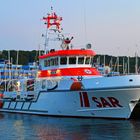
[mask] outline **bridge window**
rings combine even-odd
[[[50,60],[44,60],[44,66],[46,67],[50,66]]]
[[[92,57],[91,57],[91,61],[90,64],[93,65],[95,63],[93,62],[94,58]]]
[[[53,66],[57,66],[58,64],[58,57],[54,58],[44,60],[44,66],[46,67]]]
[[[86,57],[85,64],[90,64],[90,57]]]
[[[84,64],[84,57],[78,57],[78,64]]]
[[[54,59],[54,65],[58,65],[58,57],[57,57],[55,58]]]
[[[67,63],[67,57],[61,57],[60,60],[60,64],[62,65],[66,65]]]
[[[53,66],[54,66],[54,58],[50,59],[50,65]]]
[[[69,64],[76,64],[76,57],[69,57]]]

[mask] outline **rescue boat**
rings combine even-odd
[[[64,36],[61,31],[60,24],[63,18],[58,16],[54,11],[43,18],[47,26],[47,31],[57,34],[57,40],[61,42],[60,47],[62,48],[59,50],[53,49],[47,50],[49,37],[48,38],[48,33],[44,36],[46,37],[45,48],[45,54],[39,56],[40,69],[36,78],[32,79],[15,79],[10,81],[4,85],[4,89],[1,93],[0,100],[0,111],[18,113],[22,113],[44,115],[58,116],[77,117],[89,117],[110,118],[129,119],[132,115],[140,99],[140,75],[134,75],[116,76],[108,77],[101,75],[97,69],[92,65],[92,61],[95,55],[96,55],[89,43],[85,48],[75,49],[71,44],[73,37],[69,38]]]

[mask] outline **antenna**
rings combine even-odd
[[[87,42],[87,29],[86,16],[86,4],[84,0],[84,31],[85,37],[84,35],[85,39],[85,42]]]
[[[53,11],[53,7],[51,5],[51,11]]]

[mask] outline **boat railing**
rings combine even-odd
[[[28,79],[29,78],[21,79],[14,79],[7,81],[5,81],[1,82],[1,86],[3,87],[3,91],[6,92],[16,92],[18,94],[25,93],[27,94],[32,92],[33,94],[37,94],[42,91],[50,91],[58,89],[57,90],[64,88],[62,89],[69,89],[68,85],[71,85],[67,83],[69,82],[72,83],[74,82],[72,81],[76,81],[69,78],[62,78],[58,77],[60,78],[40,78],[30,79],[32,78]]]
[[[60,78],[55,79],[43,78],[36,78],[34,79],[30,78],[27,78],[23,79],[16,79],[6,80],[0,81],[0,89],[3,91],[12,92],[31,91],[40,91],[45,90],[52,89],[57,86],[58,81],[60,81]]]

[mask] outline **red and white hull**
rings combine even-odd
[[[58,85],[55,89],[51,90],[42,90],[34,91],[33,91],[36,96],[33,100],[25,100],[21,98],[21,99],[12,100],[8,99],[3,99],[3,103],[4,103],[0,111],[13,112],[25,113],[45,115],[61,116],[80,117],[90,117],[113,118],[122,118],[129,119],[134,108],[138,102],[140,98],[140,76],[131,75],[133,76],[131,76],[106,77],[91,78],[89,79],[83,79],[82,83],[83,83],[84,88],[80,90],[76,91],[70,89],[72,84],[73,84],[73,80],[63,80],[57,81]],[[112,86],[109,85],[111,84],[102,85],[101,83],[105,80],[109,81],[106,83],[112,82]],[[121,81],[123,82],[118,84],[115,88],[113,83],[114,81],[115,83]],[[64,86],[64,83],[68,85],[63,88],[61,87]],[[9,94],[5,92],[5,96]],[[19,93],[22,94],[27,94],[26,92],[24,93]],[[128,81],[131,79],[133,81]]]

